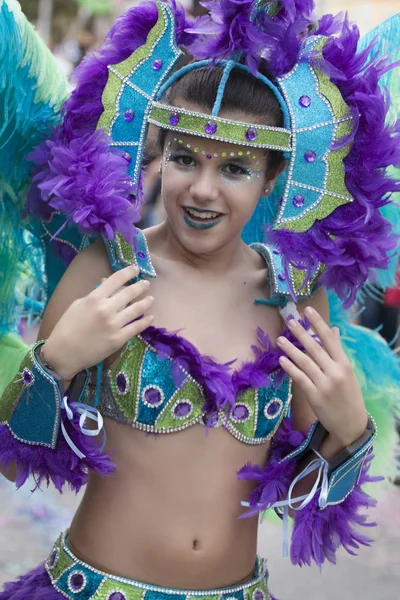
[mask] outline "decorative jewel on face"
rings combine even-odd
[[[23,379],[25,386],[29,387],[33,385],[35,381],[35,378],[32,372],[26,367],[25,367],[22,374]]]
[[[304,95],[300,97],[299,102],[300,106],[304,108],[308,108],[311,104],[311,99],[309,96],[305,95]]]
[[[216,122],[214,121],[208,121],[204,127],[205,132],[210,135],[215,134],[217,131],[218,127]]]
[[[124,114],[124,119],[126,122],[130,122],[134,119],[135,113],[133,109],[128,109]]]
[[[76,594],[80,592],[85,588],[86,584],[86,578],[85,574],[81,571],[73,571],[68,578],[68,586],[72,592]]]
[[[265,407],[264,412],[265,417],[270,420],[275,419],[280,413],[282,409],[283,405],[283,403],[281,399],[277,398],[273,398],[273,399],[269,401]]]
[[[157,386],[153,385],[148,385],[143,389],[142,394],[142,399],[145,405],[151,408],[156,408],[163,404],[164,400],[164,394],[161,388]]]
[[[303,205],[304,207],[305,200],[304,196],[300,194],[296,194],[293,198],[292,203],[293,201],[293,205],[297,208],[301,208]]]
[[[161,68],[163,64],[163,63],[161,59],[157,59],[153,62],[152,66],[155,71],[159,71]]]
[[[316,153],[312,150],[311,149],[307,151],[306,151],[304,155],[306,162],[311,163],[315,161],[317,157]]]

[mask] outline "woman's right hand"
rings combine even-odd
[[[154,298],[148,295],[150,284],[146,279],[126,286],[129,281],[138,276],[138,267],[129,266],[114,273],[109,277],[103,280],[101,284],[86,296],[73,302],[59,320],[42,348],[46,359],[59,375],[66,379],[70,379],[83,369],[91,367],[104,360],[122,347],[132,338],[150,326],[154,319],[153,315],[146,315],[153,302]]]

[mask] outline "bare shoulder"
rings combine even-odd
[[[100,283],[103,277],[108,277],[113,273],[108,259],[107,252],[103,241],[100,237],[93,244],[86,248],[77,255],[71,263],[64,274],[49,301],[43,318],[39,332],[39,339],[43,339],[48,337],[56,324],[66,310],[74,301],[87,295]]]

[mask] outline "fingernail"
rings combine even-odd
[[[152,296],[148,296],[148,300],[151,302],[155,301],[154,300],[154,297]]]
[[[306,313],[304,314],[311,316],[315,312],[313,308],[308,306],[309,307],[306,307],[304,312]]]
[[[283,364],[284,364],[288,363],[288,359],[286,357],[282,356],[280,357],[279,358],[279,362]]]
[[[155,319],[154,315],[149,315],[148,318],[150,321],[154,321],[154,317]]]
[[[144,282],[144,284],[146,287],[150,287],[150,282],[147,280],[143,280]]]
[[[283,336],[281,336],[277,338],[277,345],[282,346],[285,344],[286,340]]]
[[[296,320],[294,319],[290,319],[288,323],[288,326],[291,328],[295,328],[298,324]]]

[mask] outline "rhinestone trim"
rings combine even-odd
[[[152,384],[148,384],[150,385],[145,386],[142,391],[142,401],[147,407],[152,408],[157,408],[162,405],[165,401],[165,395],[162,389],[158,385]],[[145,394],[147,390],[148,390],[150,389],[154,390],[155,388],[160,394],[160,400],[156,403],[152,403],[148,402],[145,398]]]
[[[68,578],[68,588],[71,593],[76,594],[82,592],[85,588],[87,584],[87,578],[84,572],[80,570],[76,570],[76,571],[71,572]],[[81,575],[83,579],[83,580],[82,584],[80,588],[74,589],[72,586],[72,578],[77,575]]]

